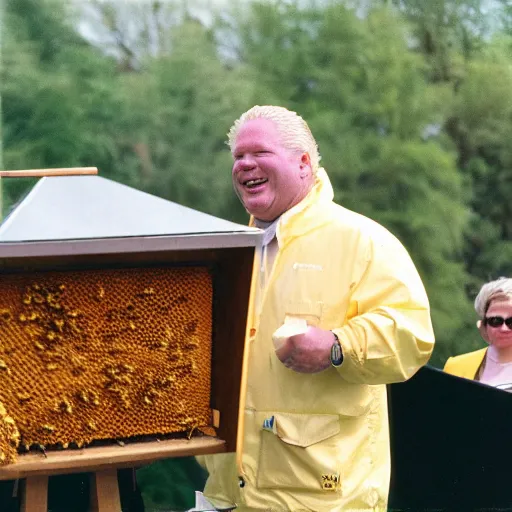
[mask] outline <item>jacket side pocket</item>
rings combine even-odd
[[[321,491],[337,491],[340,487],[340,477],[336,454],[336,437],[340,432],[340,419],[338,415],[324,414],[268,413],[267,417],[262,416],[262,425],[257,484],[258,488],[301,489]]]

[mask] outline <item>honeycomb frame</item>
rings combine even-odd
[[[212,416],[210,407],[213,283],[208,267],[159,267],[143,268],[43,271],[3,274],[0,282],[0,400],[19,431],[19,441],[26,449],[33,445],[51,447],[85,446],[93,441],[192,431],[197,428],[211,426]]]

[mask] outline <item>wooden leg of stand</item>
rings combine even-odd
[[[22,492],[20,512],[47,512],[48,492],[48,476],[32,476],[34,477],[29,477],[25,480]]]
[[[117,476],[117,469],[110,470],[98,471],[91,476],[92,480],[91,491],[91,512],[121,512],[121,504]]]

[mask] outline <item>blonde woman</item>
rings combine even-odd
[[[475,309],[480,319],[476,324],[483,339],[488,343],[488,347],[473,352],[450,358],[446,363],[444,370],[448,373],[458,376],[476,380],[501,389],[512,392],[512,279],[502,277],[497,280],[487,283],[481,289],[475,300]]]

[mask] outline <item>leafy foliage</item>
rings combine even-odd
[[[184,458],[164,460],[139,469],[137,473],[137,482],[143,492],[144,502],[146,510],[161,510],[163,505],[167,511],[171,506],[173,510],[187,510],[194,506],[194,490],[203,490],[207,475],[207,473],[196,461],[194,457],[184,457]]]

